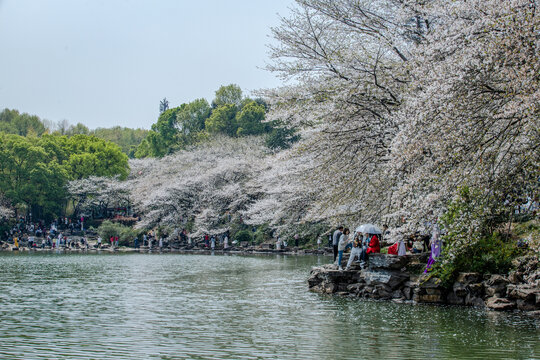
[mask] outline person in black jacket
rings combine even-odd
[[[338,253],[338,245],[339,239],[342,234],[344,226],[339,226],[337,230],[334,231],[332,239],[333,251],[333,261],[336,262],[336,260]]]

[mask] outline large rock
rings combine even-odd
[[[343,292],[347,291],[348,285],[364,281],[359,278],[360,273],[356,271],[339,271],[335,265],[328,264],[326,265],[312,268],[308,282],[309,287],[311,291],[323,293],[328,293]]]
[[[508,279],[511,284],[515,284],[515,285],[519,284],[523,282],[523,274],[520,272],[516,271],[512,271],[508,276]]]
[[[419,286],[413,290],[413,300],[420,303],[444,303],[446,299],[445,293],[446,289],[441,286],[440,279],[433,277],[420,277],[419,281],[418,279]]]
[[[484,294],[484,284],[482,283],[471,283],[473,284],[468,284],[467,287],[468,294],[469,294],[475,297],[482,297]]]
[[[388,286],[384,284],[376,284],[373,291],[372,292],[371,297],[375,299],[391,299],[392,297],[392,289]]]
[[[526,302],[525,300],[520,299],[516,300],[517,309],[524,311],[533,311],[538,310],[539,307],[534,304],[535,303]]]
[[[383,284],[388,286],[389,288],[393,290],[397,288],[409,279],[409,275],[407,273],[403,273],[395,271],[387,271],[382,270],[378,271],[366,271],[362,274],[366,284],[371,285]]]
[[[445,302],[445,298],[441,295],[437,295],[421,294],[422,295],[417,295],[412,299],[415,301],[419,303],[443,303]]]
[[[407,256],[401,256],[382,254],[369,254],[369,270],[377,269],[398,270],[403,268],[407,264],[409,260]]]
[[[435,277],[431,277],[427,279],[424,277],[419,280],[419,287],[424,289],[431,288],[442,288],[440,279],[439,279]]]
[[[471,283],[478,283],[483,280],[483,276],[481,274],[477,273],[459,273],[458,277],[456,281],[464,284],[467,285]]]
[[[412,290],[411,288],[406,286],[401,290],[406,300],[411,300],[412,298]]]
[[[351,284],[347,286],[347,291],[351,293],[358,294],[365,286],[365,282],[361,282],[357,283]]]
[[[457,294],[453,292],[450,292],[447,296],[447,301],[449,304],[458,305],[463,305],[464,303],[464,298],[460,296],[457,296]]]
[[[481,297],[477,297],[471,294],[467,294],[467,295],[464,300],[464,304],[470,306],[480,307],[484,307],[486,305],[485,304]]]
[[[459,297],[463,297],[467,295],[467,288],[465,284],[456,281],[453,285],[453,293],[455,293],[455,295]]]
[[[487,281],[485,282],[486,286],[486,289],[491,288],[494,292],[499,293],[504,293],[506,292],[506,288],[510,281],[506,278],[500,275],[491,275]]]
[[[524,279],[529,285],[538,287],[539,285],[540,287],[540,270],[537,270],[529,274],[527,274],[524,278]]]
[[[530,273],[535,271],[539,266],[538,264],[539,262],[538,256],[534,255],[527,255],[515,259],[511,262],[517,270],[517,271],[526,273]]]
[[[512,299],[521,299],[530,302],[536,302],[537,295],[540,293],[540,289],[533,287],[529,285],[524,284],[522,285],[508,285],[508,297]]]
[[[511,310],[516,308],[516,303],[513,302],[505,298],[492,297],[488,299],[487,300],[485,304],[488,308],[495,310],[501,311],[506,310]]]

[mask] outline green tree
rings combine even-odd
[[[210,115],[211,109],[208,103],[205,99],[197,99],[188,104],[184,104],[180,107],[180,111],[177,113],[176,124],[177,129],[183,136],[187,137],[191,136],[200,131],[204,130],[206,120]]]
[[[18,110],[12,110],[5,108],[0,114],[0,130],[6,133],[24,136],[32,135],[35,136],[40,136],[47,130],[39,117],[25,113],[20,114]]]
[[[5,195],[15,205],[24,205],[28,208],[37,216],[48,216],[59,213],[64,204],[65,194],[63,187],[68,177],[67,171],[54,160],[48,157],[48,152],[43,148],[35,144],[36,140],[10,134],[8,135],[0,133],[0,188],[4,190]]]
[[[132,159],[137,148],[146,137],[149,131],[144,129],[133,129],[125,127],[116,126],[111,128],[98,128],[90,132],[97,137],[114,143],[120,146],[121,150]]]
[[[122,179],[127,177],[128,171],[127,155],[123,154],[117,145],[92,136],[82,135],[76,135],[72,137],[63,136],[45,135],[40,138],[34,137],[24,137],[12,134],[0,133],[0,188],[5,195],[14,205],[21,205],[31,211],[35,218],[49,218],[61,214],[66,202],[66,193],[65,185],[68,180],[79,179],[92,175],[99,176],[118,176]]]
[[[90,134],[90,131],[88,127],[81,123],[77,123],[76,125],[72,125],[68,127],[65,134],[69,136],[71,136],[79,134],[87,135]]]
[[[215,93],[215,98],[212,102],[212,108],[218,108],[224,105],[228,104],[232,104],[240,108],[242,101],[242,90],[237,84],[231,84],[226,86],[221,86]]]
[[[127,155],[125,155],[117,145],[94,136],[76,135],[68,138],[66,144],[68,149],[69,157],[65,164],[65,166],[69,173],[71,179],[79,179],[91,176],[114,176],[118,175],[121,179],[125,179],[129,172]]]
[[[288,127],[277,121],[271,124],[271,129],[269,133],[265,136],[265,143],[268,148],[276,150],[281,149],[285,149],[290,148],[292,144],[300,139],[300,135],[297,134],[295,128]]]
[[[214,110],[209,118],[205,122],[206,126],[206,130],[210,133],[222,133],[231,136],[235,136],[237,132],[238,126],[236,118],[237,109],[235,105],[231,104],[226,104],[221,106]]]
[[[249,101],[236,116],[237,124],[238,125],[237,134],[238,136],[247,135],[256,135],[260,134],[264,132],[266,128],[262,122],[265,116],[265,108],[254,101]]]

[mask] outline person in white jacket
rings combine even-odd
[[[362,233],[356,233],[352,242],[352,248],[351,253],[349,259],[347,263],[346,270],[350,270],[349,269],[352,263],[356,257],[360,260],[360,258],[362,251],[362,240],[363,236]]]
[[[343,253],[349,243],[349,234],[350,232],[348,228],[345,228],[342,235],[340,237],[338,244],[338,262],[339,270],[343,270],[341,263],[343,255]]]

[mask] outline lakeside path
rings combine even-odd
[[[331,249],[305,249],[293,248],[277,250],[273,249],[268,249],[257,247],[249,247],[245,248],[239,247],[231,247],[227,249],[209,249],[197,247],[161,247],[163,248],[155,247],[150,248],[147,246],[142,246],[138,248],[119,246],[121,247],[111,247],[107,244],[98,249],[94,244],[90,244],[88,248],[67,247],[53,248],[49,247],[41,248],[32,248],[24,247],[16,248],[9,245],[6,247],[0,247],[0,251],[9,252],[17,251],[22,252],[54,252],[77,253],[167,253],[190,254],[243,254],[247,255],[258,254],[272,254],[295,255],[319,255],[332,256]]]

